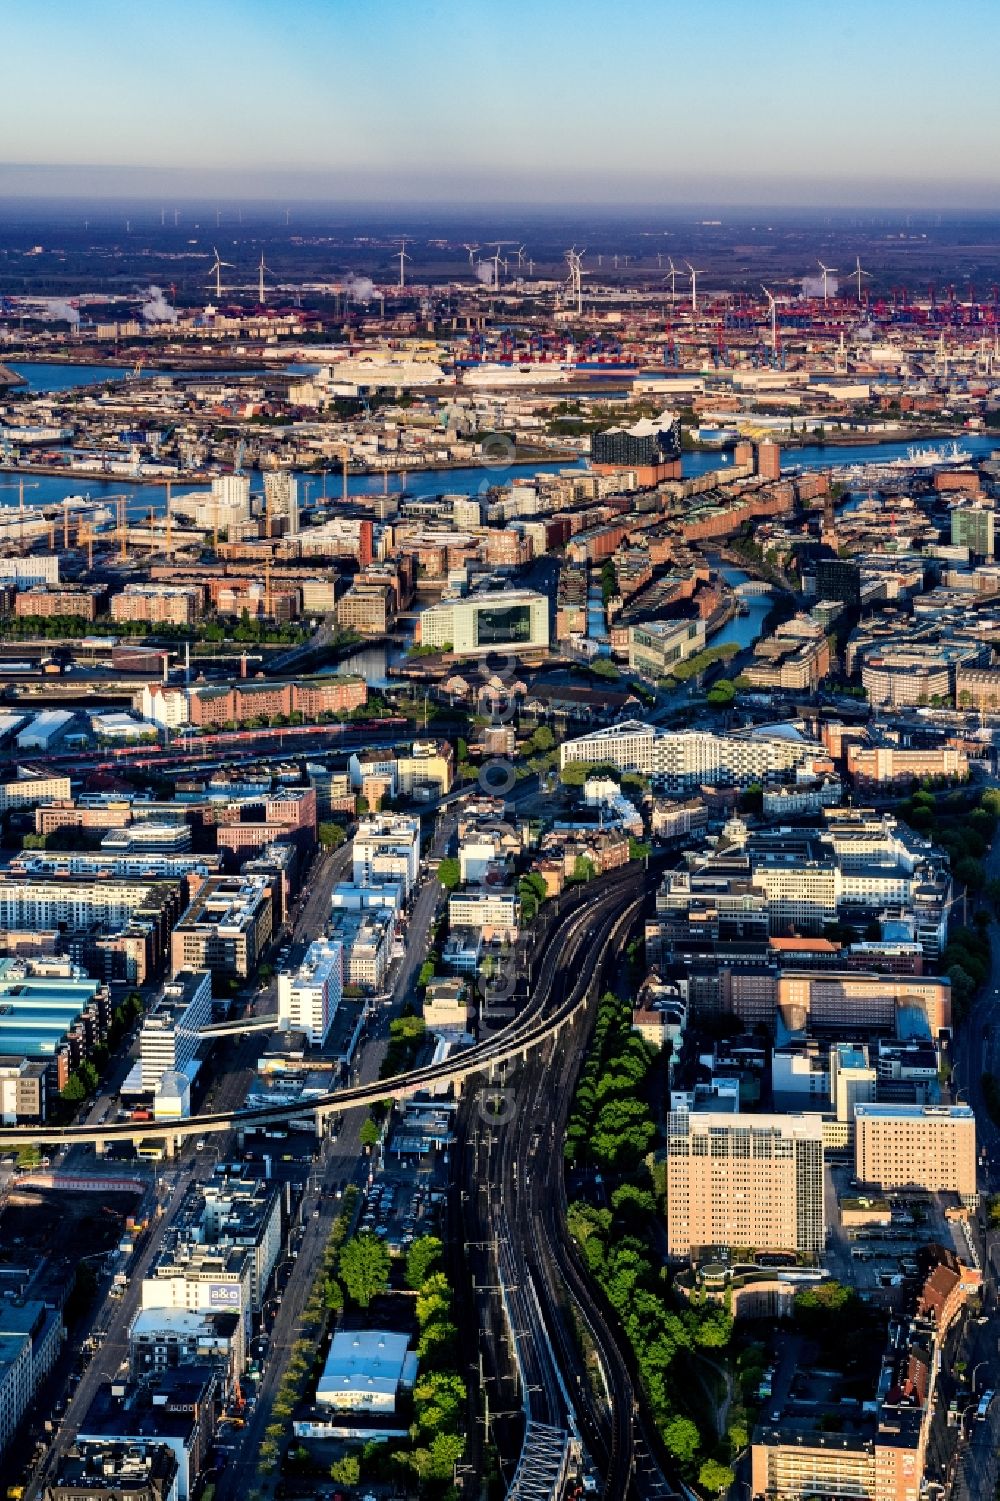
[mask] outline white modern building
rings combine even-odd
[[[240,1316],[247,1338],[252,1330],[253,1302],[253,1266],[251,1254],[243,1247],[214,1247],[185,1241],[174,1249],[165,1251],[142,1280],[141,1305],[142,1309],[175,1308],[198,1312],[231,1312]]]
[[[829,763],[824,747],[793,730],[789,734],[756,732],[739,735],[717,735],[707,731],[664,731],[639,721],[626,721],[563,743],[560,748],[560,764],[563,769],[572,762],[609,763],[618,770],[637,772],[680,792],[704,785],[745,785],[816,762]]]
[[[420,861],[420,820],[397,815],[361,818],[353,844],[353,881],[356,886],[371,886],[389,882],[400,882],[408,898],[418,877]]]
[[[426,646],[451,649],[458,657],[546,650],[549,645],[549,600],[544,594],[522,589],[480,593],[469,597],[445,601],[422,610],[418,624],[420,643]]]
[[[210,1024],[212,1017],[212,997],[211,974],[207,969],[182,970],[164,986],[152,1009],[143,1021],[140,1033],[140,1081],[143,1092],[155,1092],[165,1074],[182,1073],[195,1056],[200,1040],[200,1029]]]
[[[316,941],[311,943],[296,973],[281,973],[278,977],[278,997],[279,1023],[281,1027],[305,1033],[313,1046],[320,1046],[324,1043],[341,1000],[343,991],[343,947],[338,941]]]
[[[519,922],[519,900],[516,892],[507,890],[484,887],[470,890],[456,890],[450,895],[448,911],[450,928],[471,928],[496,936],[514,937],[517,933]]]

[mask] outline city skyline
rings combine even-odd
[[[689,11],[633,0],[611,16],[592,0],[542,7],[441,4],[430,12],[391,2],[361,17],[342,4],[300,0],[276,13],[258,0],[228,0],[204,10],[185,0],[171,11],[171,25],[110,0],[81,12],[60,0],[39,11],[15,0],[5,16],[9,52],[20,59],[0,101],[0,191],[17,196],[125,196],[143,191],[248,198],[635,204],[649,201],[989,208],[1000,204],[1000,174],[980,165],[983,142],[996,138],[1000,109],[991,90],[969,90],[963,48],[943,45],[941,10],[927,1],[868,9],[852,0],[832,18],[817,18],[782,0],[749,10],[726,0]],[[962,0],[950,25],[988,48],[1000,29],[995,9],[979,0]]]

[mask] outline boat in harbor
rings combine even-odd
[[[964,465],[970,462],[971,455],[960,447],[957,440],[948,445],[937,447],[930,445],[922,447],[915,446],[907,448],[907,453],[888,462],[886,468],[900,470],[916,470]]]

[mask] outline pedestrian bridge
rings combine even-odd
[[[765,581],[756,579],[749,579],[736,586],[734,592],[739,596],[743,598],[773,594],[773,586]]]

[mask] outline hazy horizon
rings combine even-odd
[[[934,0],[871,6],[863,0],[844,0],[834,13],[801,6],[796,0],[712,0],[687,8],[657,0],[620,0],[613,11],[596,0],[511,0],[501,9],[489,0],[443,0],[422,7],[395,0],[360,8],[339,0],[214,0],[210,5],[180,0],[166,13],[127,1],[7,0],[3,20],[8,68],[0,101],[0,193],[20,197],[159,197],[247,200],[586,205],[684,204],[947,211],[1000,208],[1000,173],[988,148],[1000,137],[1000,95],[969,83],[969,54],[989,56],[1000,37],[1000,9],[993,0],[956,0],[946,13]]]

